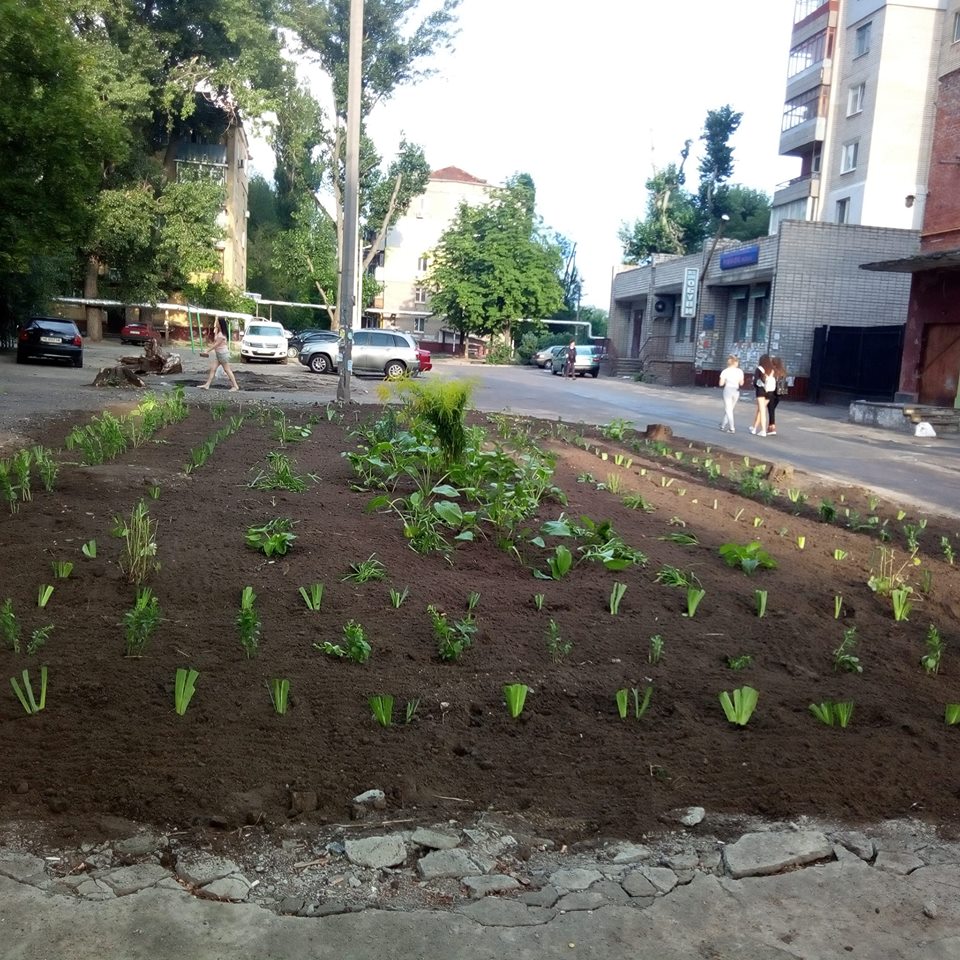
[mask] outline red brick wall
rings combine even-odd
[[[921,252],[929,252],[960,247],[960,74],[960,73],[960,69],[944,76],[939,85],[926,203],[921,240]]]
[[[923,352],[924,328],[926,324],[960,324],[960,270],[932,270],[914,273],[911,289],[911,296],[905,332],[900,377],[900,392],[914,396],[918,393],[921,368],[924,361]]]

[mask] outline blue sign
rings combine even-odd
[[[706,331],[715,329],[716,318],[714,314],[705,314],[702,319],[702,329]]]
[[[752,245],[735,250],[722,253],[719,260],[719,265],[721,270],[734,269],[757,264],[759,259],[759,245]]]

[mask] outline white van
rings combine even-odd
[[[241,358],[243,362],[258,359],[286,362],[287,354],[287,339],[283,324],[259,318],[254,318],[248,322],[240,345]]]

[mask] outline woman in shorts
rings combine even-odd
[[[762,436],[767,436],[768,408],[767,388],[775,389],[771,357],[765,353],[759,359],[754,375],[754,384],[757,406],[754,422],[750,429],[750,433]]]
[[[199,389],[209,389],[218,367],[222,367],[231,384],[230,391],[238,391],[239,389],[235,376],[229,364],[229,359],[226,318],[215,318],[212,334],[212,341],[208,349],[211,361],[208,378],[204,384],[200,385]]]

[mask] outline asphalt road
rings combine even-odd
[[[847,423],[847,408],[785,402],[778,409],[778,436],[762,438],[746,431],[752,419],[752,400],[746,391],[736,411],[738,430],[734,436],[718,431],[722,408],[719,389],[661,387],[610,378],[565,380],[533,367],[497,367],[442,358],[426,376],[467,378],[473,385],[473,404],[480,409],[599,424],[621,417],[642,430],[649,423],[667,423],[678,437],[716,444],[735,453],[789,464],[806,472],[845,483],[865,486],[888,498],[914,503],[932,512],[960,517],[960,438],[954,433],[931,439]],[[137,393],[98,390],[89,386],[97,370],[139,349],[109,342],[85,345],[85,368],[78,370],[57,364],[35,363],[16,365],[13,354],[0,354],[0,449],[17,444],[31,419],[60,411],[92,411],[111,405],[136,402]],[[299,363],[237,365],[242,392],[228,395],[222,378],[208,394],[193,389],[205,376],[208,361],[187,350],[181,351],[185,374],[154,383],[183,382],[195,399],[248,402],[326,403],[336,398],[337,377],[312,375]],[[359,403],[379,401],[379,381],[354,378],[352,396]]]

